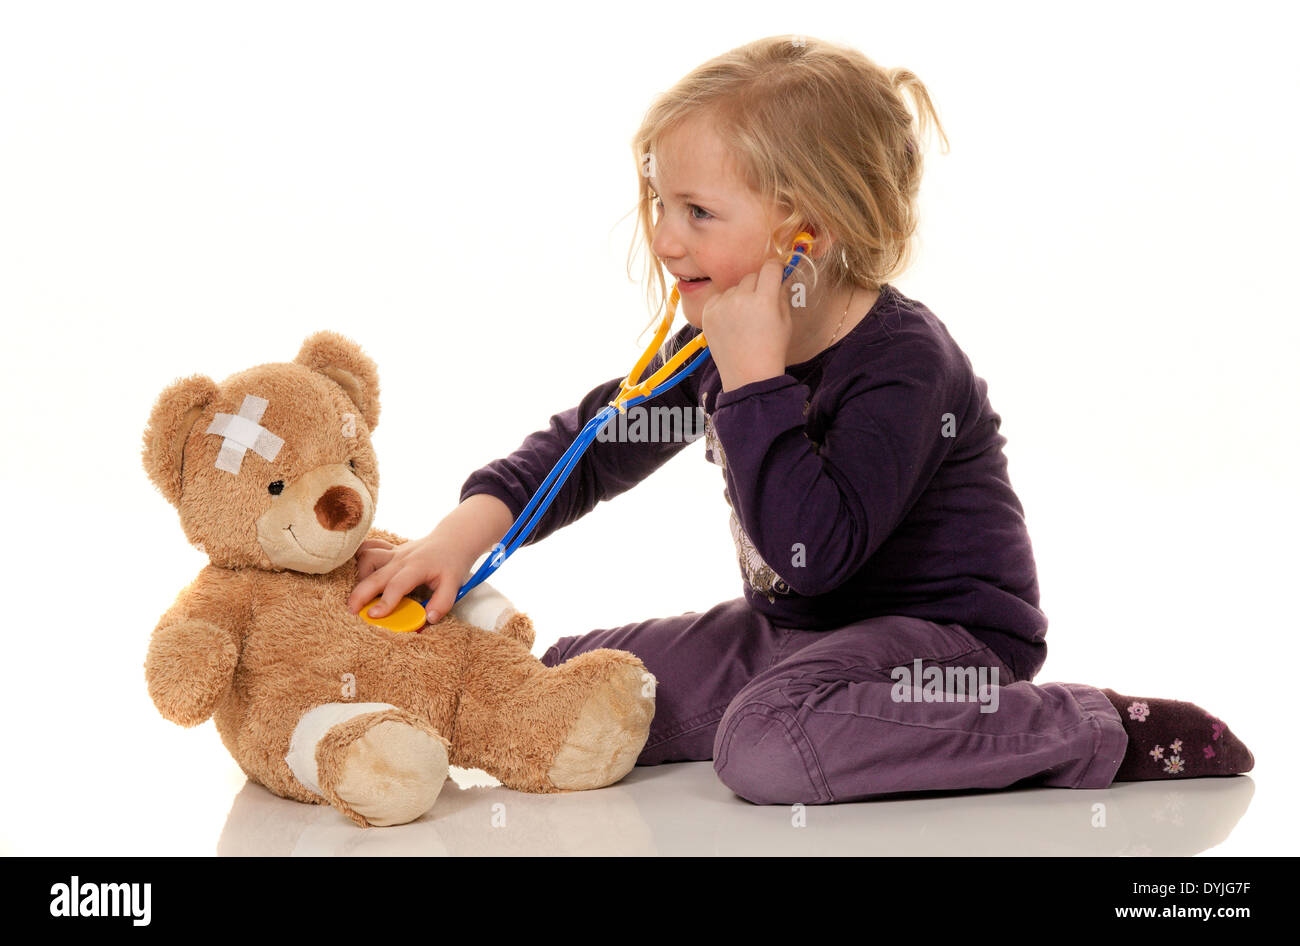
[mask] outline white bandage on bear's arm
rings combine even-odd
[[[482,582],[472,590],[466,593],[462,599],[453,606],[451,614],[462,622],[489,630],[498,631],[517,611],[506,597],[486,582]]]

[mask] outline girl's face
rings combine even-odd
[[[738,177],[721,141],[704,122],[692,118],[663,138],[653,161],[648,164],[650,186],[658,199],[651,249],[677,280],[681,298],[680,308],[687,322],[699,329],[705,303],[736,285],[746,275],[758,272],[765,260],[769,237],[777,218]],[[690,283],[687,277],[705,277],[705,281]]]

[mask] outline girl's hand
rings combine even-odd
[[[482,552],[495,548],[494,541],[506,535],[515,517],[507,505],[499,499],[485,493],[469,496],[441,521],[428,536],[395,546],[381,539],[367,539],[357,548],[358,582],[347,601],[348,607],[355,615],[382,591],[382,599],[373,606],[374,617],[382,617],[390,613],[403,596],[426,585],[431,592],[425,608],[429,623],[436,622],[453,608],[458,590],[471,576],[474,563]]]
[[[368,539],[357,549],[358,582],[347,601],[348,609],[356,613],[382,591],[382,597],[368,612],[374,617],[386,616],[405,595],[425,584],[433,593],[425,608],[429,623],[437,621],[450,610],[461,585],[469,578],[475,558],[469,546],[455,534],[436,530],[431,535],[395,546],[381,539]]]
[[[783,261],[773,258],[765,262],[759,272],[743,277],[737,285],[708,301],[701,315],[701,327],[720,375],[724,392],[756,381],[778,376],[785,372],[785,360],[792,334],[792,319],[788,294],[782,291]]]

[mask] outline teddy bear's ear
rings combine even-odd
[[[197,420],[220,393],[214,380],[202,375],[194,375],[176,381],[163,391],[154,405],[143,438],[142,458],[144,467],[150,479],[172,505],[179,507],[182,488],[182,471],[184,446]]]
[[[371,432],[376,428],[379,417],[379,387],[377,367],[372,359],[363,352],[359,345],[342,335],[329,331],[321,331],[306,339],[295,361],[330,378],[341,386],[349,398],[357,407]]]

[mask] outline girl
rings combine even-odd
[[[808,38],[769,38],[738,48],[697,68],[653,104],[632,143],[641,173],[640,235],[678,284],[685,321],[650,370],[703,330],[713,359],[650,405],[701,412],[708,460],[721,468],[746,593],[712,608],[562,639],[542,656],[548,666],[605,646],[633,652],[658,679],[656,717],[638,764],[711,759],[722,782],[754,803],[831,803],[909,791],[1003,788],[1020,782],[1092,790],[1122,780],[1226,775],[1250,771],[1254,757],[1223,723],[1191,703],[1130,697],[1082,684],[1030,682],[1045,661],[1045,625],[1022,507],[1010,484],[999,426],[983,381],[933,312],[888,283],[908,262],[922,164],[920,144],[902,93],[912,94],[922,126],[939,123],[925,88],[909,70],[883,70],[856,51]],[[459,505],[428,537],[396,547],[373,540],[362,545],[352,610],[383,590],[376,617],[421,583],[434,588],[429,621],[446,613],[477,559],[501,539],[583,425],[620,389],[620,377],[600,385],[512,453],[469,476]],[[529,540],[539,541],[647,477],[685,445],[677,442],[594,442]],[[806,262],[783,284],[782,262],[801,229],[815,237]],[[663,271],[648,260],[660,301],[666,295]]]

